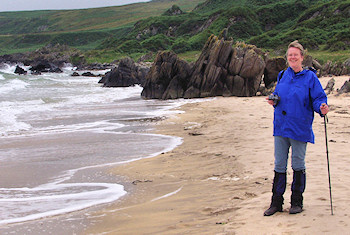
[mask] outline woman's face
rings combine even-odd
[[[290,47],[287,52],[287,60],[290,67],[296,72],[298,72],[302,70],[302,62],[304,58],[301,54],[301,53],[300,49],[294,47]]]

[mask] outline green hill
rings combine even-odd
[[[183,0],[169,0],[167,1],[155,1],[144,3],[139,3],[122,6],[77,10],[28,11],[16,12],[0,12],[0,54],[22,52],[39,48],[49,43],[58,43],[65,44],[82,49],[92,49],[96,47],[105,39],[110,36],[117,35],[119,37],[127,33],[133,26],[133,24],[139,20],[154,16],[160,15],[168,9],[174,4],[179,5],[183,11],[191,11],[196,5],[205,0],[193,0],[189,1]]]
[[[349,57],[350,45],[350,0],[201,0],[194,1],[176,0],[153,0],[152,2],[135,4],[124,6],[81,10],[17,12],[0,13],[0,54],[10,53],[35,49],[50,43],[57,43],[64,44],[86,51],[86,55],[101,61],[111,61],[116,58],[116,54],[139,56],[146,53],[161,50],[172,50],[178,53],[186,53],[200,50],[207,39],[211,34],[222,35],[237,41],[244,41],[267,50],[282,51],[289,42],[297,39],[310,51],[316,50],[321,60],[332,59],[341,60]],[[318,52],[323,51],[323,56]]]
[[[100,49],[114,48],[116,51],[124,53],[153,51],[170,49],[178,53],[189,51],[200,50],[207,39],[212,34],[220,35],[225,28],[227,32],[227,37],[239,41],[244,41],[266,49],[273,49],[284,48],[290,42],[297,39],[310,50],[344,51],[342,59],[349,57],[350,41],[349,33],[350,19],[350,0],[336,0],[217,0],[207,0],[196,7],[192,12],[175,16],[164,15],[140,20],[125,37],[113,37],[106,40],[100,45]]]

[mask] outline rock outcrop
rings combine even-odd
[[[261,81],[265,66],[263,52],[254,46],[243,44],[236,44],[234,48],[232,48],[232,41],[217,40],[219,39],[215,36],[211,36],[205,45],[201,55],[195,64],[193,73],[190,80],[189,86],[184,95],[185,98],[189,98],[215,96],[254,96],[258,89]]]
[[[338,94],[349,93],[350,93],[350,78],[347,82],[346,80],[345,82],[342,86],[338,91]]]
[[[327,95],[331,93],[333,91],[335,83],[335,79],[333,77],[332,79],[328,81],[326,87],[324,89]]]
[[[47,72],[60,73],[64,72],[61,69],[54,64],[45,60],[39,60],[41,61],[37,61],[34,63],[33,64],[29,70],[32,71],[32,74],[41,74],[43,72]]]
[[[171,52],[159,52],[156,57],[154,63],[149,72],[147,76],[143,91],[142,90],[141,97],[149,99],[174,99],[183,97],[185,91],[187,87],[191,73],[191,67],[188,63],[183,60],[179,59],[175,53]]]
[[[258,90],[264,71],[265,66],[264,55],[261,50],[251,45],[241,44],[237,44],[235,48],[232,47],[233,41],[219,40],[216,36],[212,35],[205,45],[199,58],[194,65],[193,68],[184,61],[178,59],[176,55],[170,52],[162,53],[158,54],[154,64],[146,79],[146,84],[142,93],[142,97],[147,98],[164,99],[185,97],[183,98],[194,98],[220,96],[254,96]],[[179,89],[176,93],[176,88]]]
[[[101,75],[99,74],[94,74],[91,72],[85,72],[81,74],[81,76],[90,77],[101,77]]]
[[[21,67],[17,65],[15,70],[14,73],[21,75],[26,75],[27,73],[27,71],[26,71]]]
[[[266,88],[268,88],[271,86],[273,86],[273,83],[277,81],[277,77],[279,72],[282,70],[287,68],[286,60],[282,57],[278,57],[276,58],[269,58],[265,60],[266,65],[264,71],[264,76],[263,80]]]
[[[341,62],[336,63],[329,61],[323,65],[321,74],[322,76],[329,75],[341,76],[342,75],[349,75],[350,73],[350,58],[345,61],[346,62],[340,63]]]
[[[128,57],[121,60],[117,68],[115,68],[109,72],[98,82],[103,84],[104,87],[126,87],[136,85],[136,84],[143,85],[145,81],[146,76],[149,70],[149,68],[145,67],[137,66],[131,58]]]
[[[48,45],[34,51],[23,53],[17,53],[9,55],[0,55],[0,63],[17,64],[22,64],[32,67],[32,74],[41,74],[41,72],[63,72],[58,69],[63,68],[66,64],[70,64],[77,67],[78,70],[98,70],[114,68],[114,64],[98,64],[100,63],[88,64],[86,61],[83,53],[76,49],[68,47],[69,46],[57,44],[55,45]]]
[[[164,13],[162,14],[166,16],[171,16],[184,14],[184,13],[180,8],[179,6],[175,5],[174,5]]]

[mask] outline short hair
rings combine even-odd
[[[305,52],[304,48],[303,47],[298,41],[299,40],[296,40],[292,42],[288,45],[288,47],[286,55],[288,54],[288,49],[292,47],[297,48],[301,51],[301,55],[304,56]]]

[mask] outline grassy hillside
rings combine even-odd
[[[197,0],[193,1],[177,0],[153,0],[152,2],[135,4],[126,6],[67,11],[42,11],[11,13],[0,13],[0,54],[17,52],[35,49],[50,43],[66,44],[79,49],[88,50],[86,53],[88,61],[108,62],[126,55],[136,58],[150,52],[155,53],[159,50],[172,50],[185,56],[197,54],[207,39],[212,34],[225,36],[236,41],[244,41],[268,50],[282,53],[288,43],[297,39],[311,52],[318,56],[323,61],[329,58],[340,60],[349,58],[350,42],[350,0]],[[184,12],[173,14],[168,11],[175,4]]]
[[[350,23],[350,0],[263,0],[208,0],[198,5],[191,13],[174,16],[158,16],[139,21],[127,35],[120,40],[120,37],[110,38],[101,44],[100,49],[113,48],[120,52],[136,52],[140,52],[170,49],[178,53],[195,50],[200,50],[207,38],[212,34],[220,35],[223,29],[227,29],[227,37],[235,40],[244,41],[268,49],[284,48],[291,41],[298,39],[309,49],[313,50],[323,48],[327,50],[337,51],[350,49],[349,29]]]
[[[327,45],[325,49],[340,50],[350,49],[350,37],[349,32],[350,26],[350,1],[338,0],[334,0],[332,1],[319,1],[316,5],[313,1],[308,1],[311,3],[302,11],[298,13],[295,17],[288,20],[284,23],[273,28],[256,37],[249,39],[249,42],[257,45],[271,48],[276,45],[285,44],[296,38],[300,40],[308,49],[319,49],[321,45]],[[286,14],[281,13],[280,18],[286,18]]]
[[[183,11],[190,11],[199,3],[205,0],[194,0],[190,1],[182,0],[173,0],[171,1],[155,1],[144,3],[139,3],[122,6],[99,8],[78,10],[40,11],[6,12],[0,12],[0,54],[20,52],[39,48],[49,43],[56,43],[67,44],[82,49],[93,49],[107,37],[115,35],[122,36],[139,20],[154,16],[160,15],[174,4],[179,5]]]

